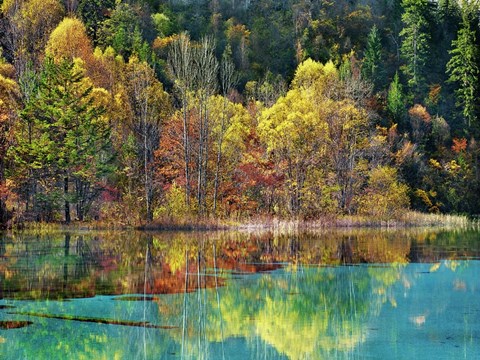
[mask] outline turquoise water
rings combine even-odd
[[[310,235],[301,237],[249,236],[203,235],[203,239],[189,237],[171,238],[125,234],[109,236],[72,235],[65,239],[64,235],[41,239],[4,237],[0,255],[0,324],[15,321],[31,321],[30,325],[13,329],[0,329],[0,359],[365,359],[480,359],[480,266],[477,233],[403,234],[392,233],[373,236],[366,233],[348,235],[346,244],[344,235]],[[128,247],[134,254],[126,255],[122,242],[131,243]]]

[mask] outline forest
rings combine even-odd
[[[252,219],[257,218],[310,219],[355,215],[387,220],[398,218],[410,210],[426,213],[477,215],[480,207],[480,100],[480,0],[245,0],[0,0],[0,228],[30,222],[108,221],[128,226],[181,219]]]

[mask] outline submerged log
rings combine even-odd
[[[128,321],[112,319],[90,317],[86,317],[67,315],[58,315],[48,314],[29,312],[8,312],[10,314],[39,317],[46,318],[63,320],[84,322],[104,324],[116,325],[138,327],[148,328],[163,329],[174,329],[178,328],[177,326],[161,325],[155,325],[148,322],[144,322]]]

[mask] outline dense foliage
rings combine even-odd
[[[175,217],[248,217],[261,215],[309,218],[355,214],[387,219],[399,217],[409,207],[420,211],[478,214],[480,197],[479,146],[480,35],[478,2],[465,0],[341,0],[337,1],[319,0],[195,0],[76,0],[2,0],[0,10],[0,224],[30,220],[65,221],[101,218],[131,224]]]

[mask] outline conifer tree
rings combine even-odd
[[[45,193],[56,194],[52,199],[37,193],[34,196],[53,201],[59,197],[63,200],[64,219],[67,224],[71,221],[70,206],[72,202],[77,204],[77,217],[82,220],[89,204],[99,192],[98,185],[100,179],[112,170],[110,164],[111,157],[106,150],[110,148],[109,128],[102,116],[104,109],[93,103],[94,99],[91,95],[92,87],[85,86],[83,72],[75,69],[73,62],[64,60],[58,64],[47,58],[41,77],[37,95],[32,97],[21,113],[23,128],[18,130],[17,144],[14,148],[13,152],[19,171],[30,174],[31,180],[42,183]]]
[[[362,69],[363,75],[375,85],[378,85],[381,75],[381,71],[380,66],[382,59],[382,48],[380,36],[376,25],[374,25],[369,34],[367,40],[367,46],[365,51]]]
[[[402,68],[403,72],[407,78],[408,84],[413,95],[418,97],[425,86],[425,64],[426,66],[429,50],[429,44],[430,36],[427,31],[428,23],[426,16],[429,10],[429,0],[402,0],[402,6],[404,10],[402,17],[402,21],[404,26],[400,34],[402,38],[401,53],[406,64]]]
[[[387,108],[394,121],[397,123],[401,122],[405,113],[405,104],[403,90],[402,86],[399,80],[398,72],[397,71],[389,87],[387,98]]]
[[[472,28],[468,13],[464,13],[461,28],[459,29],[457,39],[452,41],[451,59],[447,64],[446,70],[449,75],[449,81],[457,83],[458,87],[455,92],[457,102],[457,106],[461,107],[463,116],[469,127],[475,121],[478,103],[477,99],[479,87],[479,80],[478,78],[480,71],[478,63],[479,61],[479,50],[476,41],[476,36],[475,32]]]

